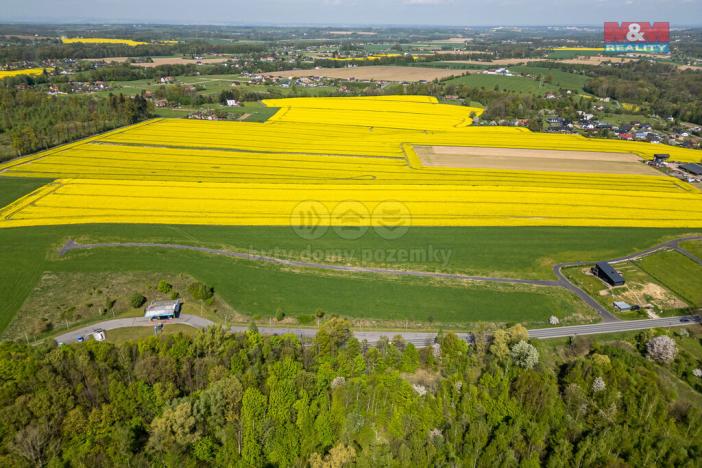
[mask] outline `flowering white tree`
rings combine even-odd
[[[539,354],[535,347],[527,342],[523,340],[515,344],[511,349],[511,356],[515,364],[526,369],[531,369],[539,362]]]
[[[597,393],[598,392],[604,391],[606,389],[606,385],[604,381],[601,377],[597,377],[594,381],[592,387],[593,392]]]
[[[652,338],[647,344],[647,354],[650,359],[660,363],[669,363],[673,361],[677,353],[677,347],[675,341],[668,336],[663,335]]]

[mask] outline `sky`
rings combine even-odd
[[[117,22],[176,24],[262,24],[281,25],[306,24],[329,25],[440,25],[463,26],[499,25],[600,25],[604,21],[670,21],[672,25],[702,25],[702,0],[494,0],[222,0],[0,0],[0,21],[63,22]]]

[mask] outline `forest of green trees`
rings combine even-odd
[[[662,116],[672,116],[680,120],[702,124],[702,73],[690,71],[680,72],[670,65],[651,63],[642,61],[625,64],[616,67],[596,68],[598,76],[589,80],[584,87],[586,91],[601,97],[608,97],[623,101],[642,105],[650,112]]]
[[[0,115],[0,161],[44,149],[118,127],[143,120],[149,116],[149,104],[141,95],[126,97],[122,95],[106,97],[97,97],[84,95],[50,96],[43,92],[30,89],[19,89],[7,87],[0,87],[0,108],[4,109]]]
[[[596,343],[580,338],[562,347],[528,342],[525,329],[519,326],[496,332],[490,340],[479,333],[473,346],[451,334],[440,334],[437,345],[419,349],[398,339],[371,347],[352,338],[347,320],[332,318],[323,323],[314,342],[304,346],[292,335],[263,337],[255,328],[233,336],[213,327],[191,338],[181,335],[155,337],[118,345],[95,341],[73,345],[29,345],[7,342],[0,344],[0,466],[180,466],[311,466],[315,467],[436,466],[698,466],[702,455],[702,407],[677,395],[671,375],[696,362],[682,351],[674,356],[675,339],[644,331],[635,342]]]

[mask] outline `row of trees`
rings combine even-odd
[[[353,338],[346,320],[333,318],[323,323],[315,340],[305,347],[292,335],[263,337],[253,328],[244,334],[230,335],[215,327],[189,338],[181,335],[156,337],[120,345],[94,342],[65,346],[34,346],[5,342],[0,347],[0,465],[5,466],[426,466],[695,466],[702,452],[702,410],[677,398],[670,381],[661,377],[658,365],[631,346],[594,346],[581,339],[554,350],[547,345],[531,345],[522,326],[497,332],[490,340],[479,334],[473,346],[451,334],[440,334],[437,345],[419,349],[399,338],[371,347]],[[660,342],[649,347],[658,349],[667,346]]]

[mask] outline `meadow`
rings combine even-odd
[[[527,94],[544,94],[548,92],[554,92],[558,91],[558,86],[522,76],[508,76],[481,74],[470,74],[446,80],[447,83],[459,85],[466,85],[477,88],[494,89],[497,87],[501,90],[510,91]]]

